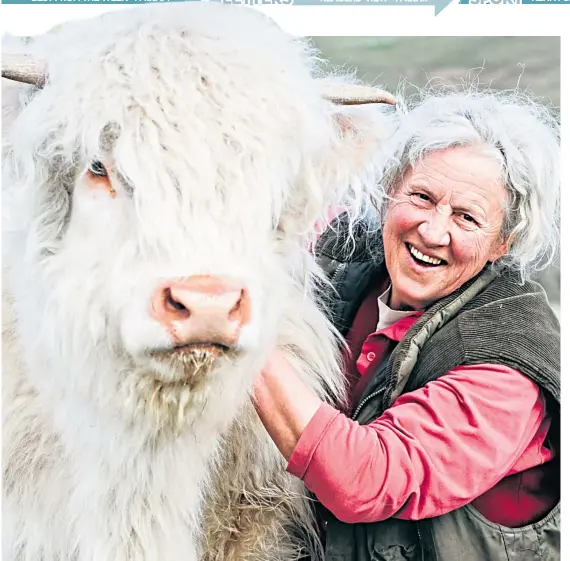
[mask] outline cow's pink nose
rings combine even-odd
[[[197,344],[215,344],[230,348],[236,346],[242,326],[250,321],[250,299],[243,285],[231,279],[211,276],[193,276],[182,279],[170,281],[160,286],[152,298],[152,317],[167,328],[177,346]]]

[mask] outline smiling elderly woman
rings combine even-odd
[[[380,215],[380,228],[362,227],[354,251],[348,252],[342,214],[319,240],[315,252],[334,285],[325,298],[330,317],[348,342],[346,369],[351,395],[350,410],[341,412],[320,401],[301,381],[288,361],[275,350],[256,384],[255,401],[261,420],[288,462],[288,471],[302,479],[320,502],[326,532],[326,559],[332,561],[388,560],[503,561],[559,558],[559,325],[542,288],[528,277],[553,259],[559,242],[559,141],[557,121],[546,108],[516,94],[467,93],[425,95],[400,117],[384,179],[388,199]]]

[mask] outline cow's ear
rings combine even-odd
[[[2,138],[5,144],[9,136],[9,132],[14,122],[26,104],[35,89],[33,86],[2,78]]]
[[[338,107],[333,116],[336,130],[336,142],[330,157],[335,159],[345,174],[358,176],[365,168],[384,162],[388,143],[395,130],[397,119],[395,106],[383,104],[365,104],[367,105],[345,106]]]
[[[388,145],[397,125],[397,110],[394,104],[372,104],[346,105],[333,103],[331,107],[330,120],[330,137],[325,149],[312,160],[303,182],[288,201],[287,210],[281,214],[279,228],[307,235],[311,244],[318,233],[329,221],[331,217],[343,211],[348,212],[351,224],[361,215],[378,212],[385,200],[382,180],[382,173],[388,158]]]
[[[337,107],[333,115],[335,133],[333,143],[323,165],[323,177],[326,188],[325,195],[328,199],[327,206],[346,205],[349,211],[355,215],[372,207],[378,208],[383,204],[384,198],[382,175],[388,156],[389,142],[395,131],[397,124],[397,112],[395,106],[384,104],[367,104],[361,105]]]
[[[8,134],[15,120],[37,90],[36,86],[3,77],[1,80],[2,94],[2,137],[4,145],[7,141]],[[5,62],[12,55],[17,54],[19,55],[26,54],[28,50],[28,38],[7,35],[2,38],[2,74],[4,75],[7,70]]]

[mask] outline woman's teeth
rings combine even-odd
[[[409,249],[412,255],[418,260],[425,263],[433,265],[439,265],[444,262],[440,259],[434,258],[423,254],[417,249],[410,244],[408,244]]]

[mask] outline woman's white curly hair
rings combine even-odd
[[[460,88],[448,86],[430,86],[400,102],[397,131],[392,137],[388,150],[389,156],[383,177],[383,187],[389,196],[401,181],[406,170],[414,166],[429,153],[452,147],[478,145],[500,163],[501,173],[500,179],[508,194],[502,233],[509,242],[509,251],[495,265],[517,272],[523,281],[550,264],[558,252],[560,232],[560,129],[558,116],[554,110],[518,89],[507,91],[480,90],[475,86],[465,85]]]

